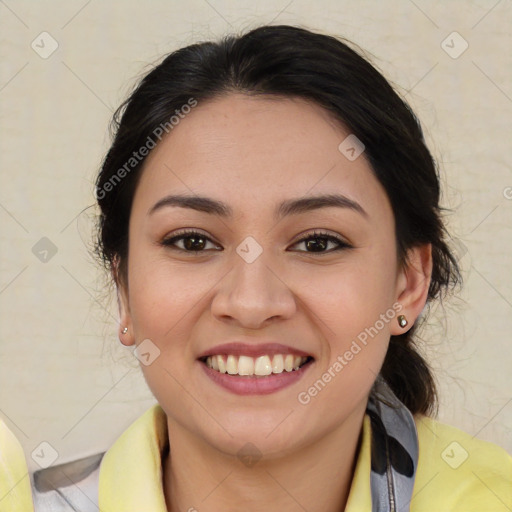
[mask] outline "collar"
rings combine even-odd
[[[98,493],[99,497],[99,509],[103,512],[116,512],[120,510],[124,512],[139,512],[143,510],[155,512],[167,512],[163,488],[162,455],[168,446],[168,438],[166,416],[162,408],[157,403],[136,420],[116,441],[104,455],[100,468]]]
[[[168,447],[168,438],[166,416],[160,405],[156,404],[135,421],[117,440],[106,453],[102,461],[99,478],[99,509],[103,512],[112,512],[122,510],[126,512],[140,512],[140,510],[150,510],[154,512],[167,512],[163,490],[162,475],[162,455]],[[345,512],[372,512],[372,505],[370,487],[371,459],[371,441],[372,431],[370,417],[365,414],[359,452]]]

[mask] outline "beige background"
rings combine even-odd
[[[92,241],[93,178],[109,141],[107,126],[112,112],[148,64],[180,46],[250,28],[266,22],[298,24],[351,39],[373,55],[373,62],[392,80],[416,110],[443,173],[444,205],[454,210],[448,217],[466,280],[462,294],[436,309],[429,329],[424,332],[430,358],[440,380],[441,398],[440,418],[484,439],[494,441],[512,453],[512,184],[511,156],[512,72],[511,49],[512,3],[506,0],[450,1],[312,1],[290,0],[242,1],[212,0],[131,2],[127,1],[0,1],[0,87],[1,171],[0,194],[1,249],[0,276],[0,415],[22,443],[31,467],[36,467],[29,454],[45,440],[57,450],[59,462],[106,449],[134,419],[154,403],[132,354],[117,342],[117,312],[104,287],[103,276],[88,252]],[[33,246],[43,237],[49,238],[58,251],[44,262],[34,255]],[[40,32],[47,31],[59,46],[50,57],[51,39]],[[470,46],[457,58],[452,58],[466,43]]]

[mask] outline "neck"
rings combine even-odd
[[[162,462],[164,490],[168,512],[188,511],[215,512],[221,510],[226,512],[242,510],[264,510],[268,512],[296,512],[306,510],[321,510],[325,512],[338,512],[345,509],[355,468],[365,409],[364,403],[344,423],[322,437],[297,451],[278,458],[262,459],[249,467],[242,464],[236,455],[228,455],[216,449],[168,418],[168,427],[170,452]]]

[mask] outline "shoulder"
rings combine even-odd
[[[79,510],[83,512],[97,512],[99,467],[105,452],[80,459],[38,470],[30,474],[34,507],[35,512],[56,511],[62,512]]]
[[[35,512],[64,512],[68,511],[95,512],[106,509],[100,506],[101,498],[101,481],[109,497],[111,488],[115,489],[115,499],[119,502],[121,495],[129,495],[130,486],[136,487],[137,481],[140,477],[141,463],[156,443],[157,434],[165,429],[165,414],[159,405],[152,407],[132,422],[107,451],[35,471],[29,474]],[[108,510],[119,510],[115,505]],[[4,512],[13,512],[10,508]],[[24,512],[32,509],[26,508]],[[5,510],[0,507],[0,512]]]
[[[41,512],[45,511],[60,512],[81,510],[82,512],[97,511],[97,478],[100,464],[103,454],[101,453],[85,458],[33,471],[29,471],[23,449],[18,440],[0,418],[0,512]]]
[[[474,511],[512,511],[512,458],[504,449],[493,443],[478,439],[460,429],[424,416],[414,417],[418,434],[419,450],[418,467],[413,498],[411,505],[411,512],[423,512],[435,510],[444,510],[469,512]]]

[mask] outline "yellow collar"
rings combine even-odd
[[[167,512],[163,490],[161,454],[168,443],[166,416],[162,408],[157,404],[148,410],[131,425],[116,441],[105,454],[101,464],[99,477],[98,500],[99,509],[103,512],[117,512],[121,510],[125,512],[139,512],[143,510],[154,512]]]
[[[102,512],[139,512],[143,510],[154,512],[167,512],[162,481],[162,453],[168,445],[168,438],[166,416],[160,405],[156,404],[135,421],[117,440],[107,452],[102,461],[99,478],[99,507]],[[371,512],[370,477],[370,442],[371,434],[369,417],[365,416],[360,450],[345,512]]]

